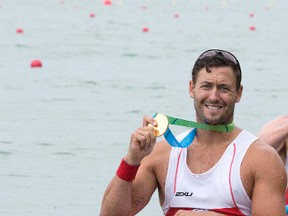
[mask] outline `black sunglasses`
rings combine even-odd
[[[204,52],[199,56],[197,60],[200,60],[206,57],[213,57],[217,55],[218,54],[222,54],[226,59],[231,61],[238,67],[240,72],[241,72],[240,64],[236,57],[231,53],[227,51],[219,49],[211,49],[209,50],[208,50]]]

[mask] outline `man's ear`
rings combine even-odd
[[[243,90],[243,86],[241,85],[237,91],[236,103],[240,102],[240,101],[242,94]]]
[[[194,84],[192,80],[190,80],[189,83],[189,91],[190,97],[194,99]]]

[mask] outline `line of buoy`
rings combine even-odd
[[[33,68],[42,67],[42,62],[40,60],[36,59],[31,62],[31,67]],[[108,6],[111,5],[112,5],[112,0],[103,0],[103,4]],[[23,29],[21,28],[17,28],[16,31],[17,34],[21,34],[24,33]],[[146,33],[150,31],[151,30],[147,27],[143,27],[142,30],[143,33]],[[249,30],[252,31],[256,31],[256,27],[254,25],[250,25],[252,26],[249,26]],[[96,16],[94,12],[92,12],[88,15],[92,18],[94,18]],[[180,17],[179,13],[174,13],[174,18],[178,18]],[[250,14],[249,12],[249,17],[252,18],[256,15],[255,14],[251,12]],[[146,10],[148,6],[144,5],[142,7],[143,10]],[[210,7],[207,5],[205,8],[205,10],[210,10]],[[64,0],[59,0],[59,1],[62,5],[64,2]]]

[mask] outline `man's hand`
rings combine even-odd
[[[141,161],[145,156],[149,155],[152,151],[156,142],[156,137],[154,129],[152,126],[148,126],[149,124],[155,126],[157,126],[157,121],[153,119],[153,118],[149,116],[145,116],[143,119],[143,126],[137,129],[132,133],[130,143],[129,150],[127,154],[124,158],[124,160],[128,163],[132,165],[139,165]]]

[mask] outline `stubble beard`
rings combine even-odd
[[[194,104],[194,107],[196,111],[197,120],[198,122],[210,125],[220,125],[227,124],[231,123],[233,119],[233,115],[235,106],[231,107],[232,108],[223,113],[219,116],[215,117],[208,117],[206,116],[204,110],[203,112],[203,108],[199,107],[199,109],[197,108],[197,104]],[[202,106],[205,106],[203,103]]]

